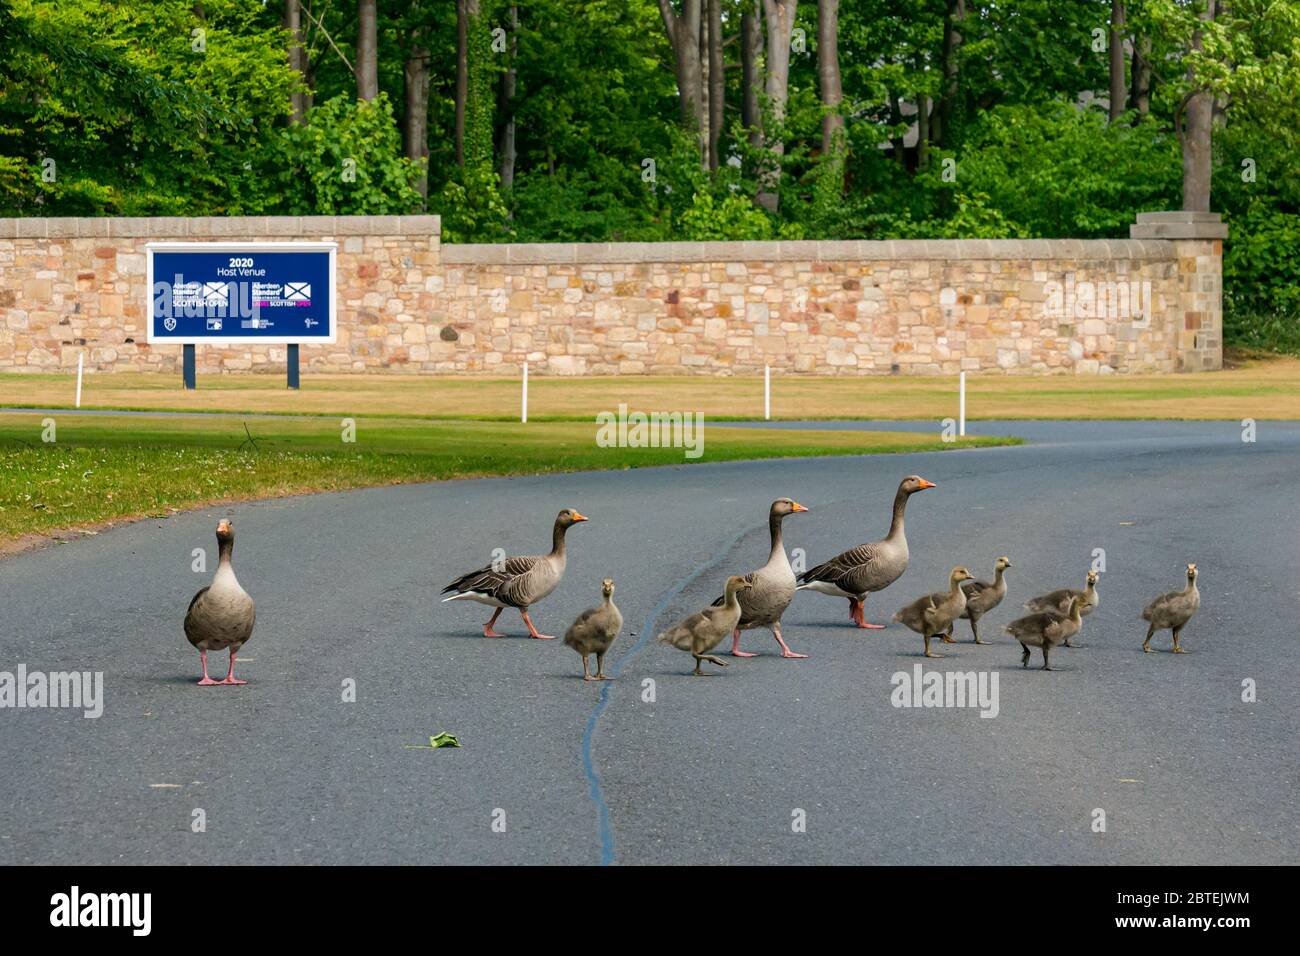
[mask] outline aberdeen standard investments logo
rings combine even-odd
[[[151,931],[151,893],[82,893],[75,884],[68,893],[56,893],[51,898],[50,925],[57,928],[100,927],[129,927],[136,937],[148,936]]]

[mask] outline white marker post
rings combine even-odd
[[[966,372],[962,371],[959,377],[960,381],[959,388],[959,437],[964,437],[966,433]]]
[[[521,402],[521,423],[527,423],[528,411],[528,380],[529,368],[526,361],[523,365],[522,391]]]
[[[764,414],[765,420],[770,420],[770,365],[765,365],[764,402]]]
[[[78,358],[77,377],[76,390],[75,407],[80,408],[81,403],[84,357],[84,351],[79,353]]]

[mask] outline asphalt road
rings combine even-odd
[[[0,562],[0,671],[102,670],[106,703],[98,720],[65,710],[0,710],[0,863],[208,863],[1300,863],[1297,613],[1299,609],[1300,425],[1262,422],[1252,445],[1235,423],[1034,423],[973,424],[971,431],[1025,434],[1028,447],[929,454],[725,464],[396,487],[261,503],[148,521]],[[744,646],[765,652],[703,679],[689,677],[691,658],[646,638],[714,597],[727,573],[750,571],[767,556],[766,506],[786,494],[812,509],[787,521],[787,543],[815,561],[883,534],[897,480],[915,471],[940,486],[913,499],[907,518],[913,563],[902,580],[867,604],[868,619],[884,621],[904,602],[943,585],[950,566],[966,562],[983,578],[1001,553],[1013,558],[1008,601],[984,620],[991,647],[972,646],[964,621],[942,660],[922,661],[920,638],[897,625],[874,633],[850,629],[845,602],[802,592],[786,615],[786,639],[809,660],[781,660],[766,633],[748,632]],[[533,617],[548,633],[560,633],[612,574],[627,624],[610,657],[617,680],[585,685],[577,656],[559,642],[530,641],[513,611],[502,615],[509,639],[481,639],[481,606],[437,603],[436,588],[501,547],[513,553],[545,550],[555,512],[567,504],[592,517],[572,531],[569,575]],[[257,629],[238,670],[247,686],[203,688],[180,623],[191,594],[211,576],[191,571],[192,549],[203,546],[215,563],[214,523],[224,514],[235,518],[237,575],[259,604]],[[998,631],[1031,593],[1081,582],[1096,547],[1107,553],[1100,609],[1086,621],[1079,649],[1057,651],[1055,672],[1020,669],[1020,647]],[[891,674],[924,668],[998,673],[999,711],[893,708]],[[1181,585],[1187,561],[1200,565],[1203,609],[1183,635],[1188,654],[1141,653],[1141,608],[1154,595]],[[459,734],[462,749],[414,749],[440,730]],[[1241,701],[1244,679],[1257,681],[1258,701]],[[1106,832],[1093,832],[1094,810],[1106,811]],[[342,701],[345,680],[356,681],[357,701]],[[792,832],[794,811],[806,814],[806,832]],[[199,808],[207,829],[191,832]]]

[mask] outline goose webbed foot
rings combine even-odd
[[[701,666],[703,661],[708,661],[722,667],[726,667],[728,663],[713,655],[703,655],[695,654],[696,666],[693,672],[693,676],[711,676],[702,670]]]
[[[866,621],[865,616],[865,608],[864,601],[856,601],[850,600],[850,618],[859,629],[883,629],[884,625],[873,624]]]
[[[528,628],[530,637],[543,640],[552,640],[556,638],[552,635],[547,635],[539,632],[531,620],[527,612],[521,611],[521,616]]]
[[[497,608],[488,622],[483,625],[483,633],[484,637],[488,637],[497,638],[506,636],[495,630],[494,626],[503,608]]]
[[[246,684],[246,681],[235,678],[233,673],[236,657],[235,651],[231,650],[230,655],[228,673],[224,679],[214,683],[233,686]]]
[[[779,624],[773,626],[773,633],[781,648],[781,656],[790,659],[807,659],[808,655],[795,652],[787,645],[783,638]]]
[[[989,645],[993,642],[982,640],[976,636],[973,641],[974,644],[981,645]]]
[[[1178,645],[1176,645],[1172,648],[1172,652],[1178,654],[1182,654],[1187,653],[1186,649],[1185,649]]]
[[[200,651],[202,671],[202,677],[197,683],[198,686],[212,686],[218,684],[218,681],[213,680],[208,674],[207,666],[206,651]]]
[[[741,630],[738,628],[733,631],[733,640],[730,652],[732,656],[743,658],[752,658],[758,656],[754,653],[739,650]]]

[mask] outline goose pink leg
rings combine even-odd
[[[740,629],[736,628],[733,633],[733,642],[730,655],[743,658],[751,658],[757,656],[756,654],[739,650],[741,633]]]
[[[521,615],[529,630],[530,636],[536,639],[549,640],[555,639],[553,635],[546,635],[538,631],[531,620],[527,612],[521,610]]]
[[[248,682],[238,679],[233,676],[233,672],[236,656],[235,652],[233,648],[230,652],[228,673],[224,679],[218,683],[225,685],[243,685]]]
[[[795,652],[791,650],[784,640],[781,631],[779,623],[775,623],[772,628],[773,633],[781,648],[783,657],[794,659],[807,659],[808,655]]]
[[[864,600],[851,600],[851,618],[856,624],[859,629],[883,629],[884,625],[868,623],[865,619],[865,613]]]
[[[494,625],[503,609],[504,608],[498,607],[493,614],[489,621],[483,627],[483,633],[485,637],[504,637],[504,635],[494,630]]]
[[[202,650],[200,652],[202,668],[202,679],[196,683],[200,686],[210,686],[219,683],[211,679],[208,674],[207,665],[207,652]]]

